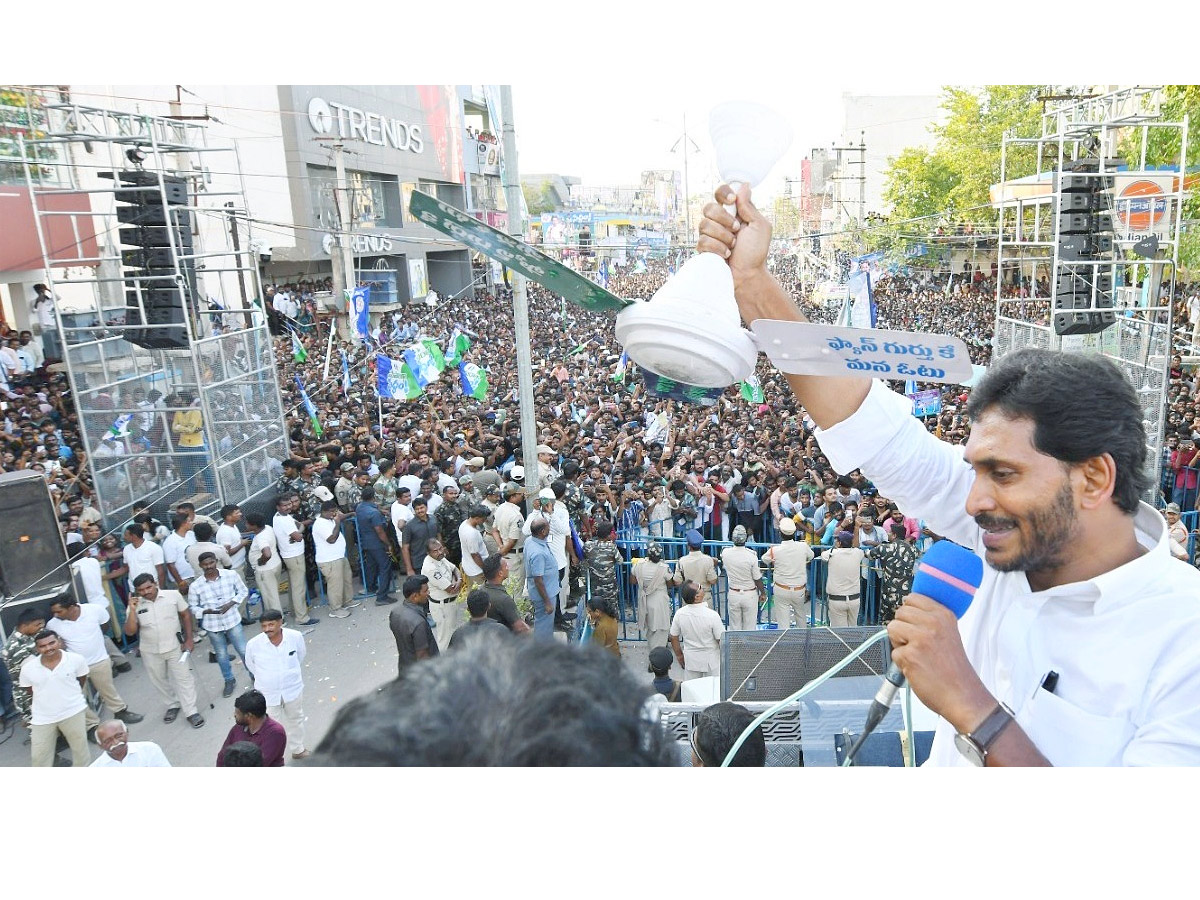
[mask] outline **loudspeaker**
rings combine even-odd
[[[768,702],[782,700],[830,669],[882,629],[876,626],[837,628],[819,627],[769,631],[727,632],[722,642],[721,697],[728,700]],[[890,664],[890,647],[886,639],[871,648],[839,673],[838,677],[882,675]]]
[[[67,562],[66,552],[55,509],[45,479],[40,472],[0,473],[0,596],[5,606],[36,599],[48,600],[72,589],[72,574]]]

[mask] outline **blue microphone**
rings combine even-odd
[[[914,576],[912,592],[930,597],[953,612],[956,618],[961,618],[969,607],[983,576],[983,560],[971,551],[950,541],[942,540],[932,545],[919,562]],[[880,723],[890,708],[898,691],[904,684],[904,676],[896,664],[892,663],[872,703],[863,731],[849,753],[848,757],[851,761],[866,738]]]

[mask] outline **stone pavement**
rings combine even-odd
[[[345,619],[329,619],[326,607],[313,608],[321,623],[306,637],[307,651],[304,665],[306,728],[306,741],[309,749],[316,748],[342,704],[379,687],[396,676],[397,654],[387,618],[394,606],[378,607],[368,598]],[[181,714],[170,726],[161,720],[166,708],[143,671],[141,661],[131,652],[132,671],[116,678],[115,687],[132,710],[146,716],[143,722],[129,727],[131,740],[149,740],[158,743],[174,766],[212,766],[229,729],[233,726],[233,700],[252,685],[236,653],[232,659],[238,687],[230,698],[221,698],[223,683],[217,664],[208,662],[208,641],[199,642],[191,660],[197,676],[198,701],[207,724],[198,730],[191,727]],[[30,766],[28,732],[19,726],[0,747],[0,766]],[[651,676],[647,671],[648,646],[640,642],[622,642],[622,655],[636,677],[650,684]],[[247,640],[261,631],[256,623],[246,627]],[[89,745],[94,757],[101,751],[94,745]],[[680,678],[680,672],[673,669],[673,677]],[[112,718],[105,711],[101,718]]]

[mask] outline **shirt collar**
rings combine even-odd
[[[1136,541],[1146,552],[1129,562],[1091,580],[1100,593],[1093,611],[1099,612],[1116,603],[1131,602],[1140,596],[1144,587],[1157,581],[1161,575],[1163,566],[1169,564],[1170,554],[1168,530],[1165,520],[1159,512],[1145,502],[1140,502],[1134,516],[1133,523]]]
[[[1170,558],[1168,531],[1165,521],[1159,512],[1145,502],[1140,502],[1133,518],[1135,537],[1140,547],[1145,551],[1137,558],[1086,581],[1057,586],[1036,594],[1039,599],[1058,599],[1093,603],[1093,614],[1102,613],[1115,604],[1133,602],[1142,595],[1146,585],[1156,582],[1161,575],[1162,568]]]

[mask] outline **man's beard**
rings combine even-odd
[[[1028,573],[1044,571],[1058,568],[1064,564],[1069,544],[1075,535],[1077,518],[1074,507],[1074,498],[1069,482],[1065,480],[1055,496],[1046,506],[1029,512],[1026,518],[1028,524],[1027,535],[1020,534],[1018,520],[982,515],[975,517],[976,523],[983,528],[998,525],[1010,526],[1017,530],[1018,540],[1029,540],[1011,560],[999,563],[989,563],[998,571],[1006,572],[1019,571]]]

